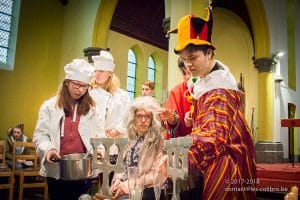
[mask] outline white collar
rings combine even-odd
[[[194,99],[198,99],[205,93],[214,89],[223,88],[223,89],[227,89],[238,90],[237,84],[235,79],[229,70],[228,67],[219,61],[216,62],[223,67],[223,69],[214,71],[208,74],[204,77],[203,78],[197,77],[197,79],[194,83],[192,80],[193,78],[189,78],[188,85],[189,91],[191,95]]]

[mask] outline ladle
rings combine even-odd
[[[82,159],[86,159],[90,153],[92,149],[92,147],[89,148],[89,149],[83,157]]]

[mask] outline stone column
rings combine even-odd
[[[260,58],[254,58],[254,64],[259,73],[258,78],[259,83],[258,84],[259,88],[258,89],[259,96],[258,103],[258,124],[259,130],[258,137],[258,141],[269,141],[269,142],[273,141],[273,119],[274,109],[273,104],[274,98],[274,76],[273,74],[275,62],[273,58],[267,57]]]
[[[259,129],[258,136],[258,141],[255,145],[256,155],[256,161],[259,163],[268,163],[283,162],[283,147],[282,143],[274,143],[274,96],[275,91],[274,72],[276,62],[273,58],[267,57],[263,57],[254,59],[254,64],[259,73],[259,86],[258,90],[259,94],[258,105],[258,125]]]
[[[166,15],[165,18],[169,18],[170,23],[169,24],[170,29],[176,28],[179,20],[184,16],[190,14],[190,1],[174,0],[165,0],[166,9],[165,11]],[[168,90],[172,89],[174,86],[182,80],[182,78],[178,69],[177,63],[178,57],[179,56],[174,53],[174,49],[177,43],[177,35],[176,33],[174,34],[170,34],[169,36],[168,67]]]

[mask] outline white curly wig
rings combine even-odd
[[[161,121],[157,118],[157,114],[160,108],[160,104],[154,97],[148,96],[142,96],[135,99],[130,106],[126,118],[126,124],[129,141],[136,141],[138,138],[137,128],[135,126],[135,115],[138,109],[143,109],[147,112],[151,112],[152,118],[151,123],[148,131],[146,132],[144,140],[144,146],[141,155],[139,165],[142,171],[146,171],[150,169],[153,161],[160,152],[162,152],[164,142],[162,134],[162,128]],[[125,153],[129,150],[126,148]]]
[[[143,109],[146,111],[151,113],[152,117],[152,118],[149,130],[150,133],[155,132],[155,136],[158,133],[161,127],[161,123],[157,117],[157,113],[161,107],[160,106],[159,102],[153,97],[149,96],[140,96],[142,97],[137,97],[131,104],[129,107],[129,111],[128,111],[125,119],[125,123],[128,131],[128,138],[131,140],[136,140],[137,136],[137,132],[134,121],[135,121],[135,115],[138,109]],[[152,137],[150,138],[155,139],[155,137],[153,134],[154,138]]]

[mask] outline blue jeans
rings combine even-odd
[[[22,163],[15,163],[15,169],[19,169],[28,168],[28,166]],[[8,160],[7,163],[7,164],[12,170],[13,161],[12,160]]]

